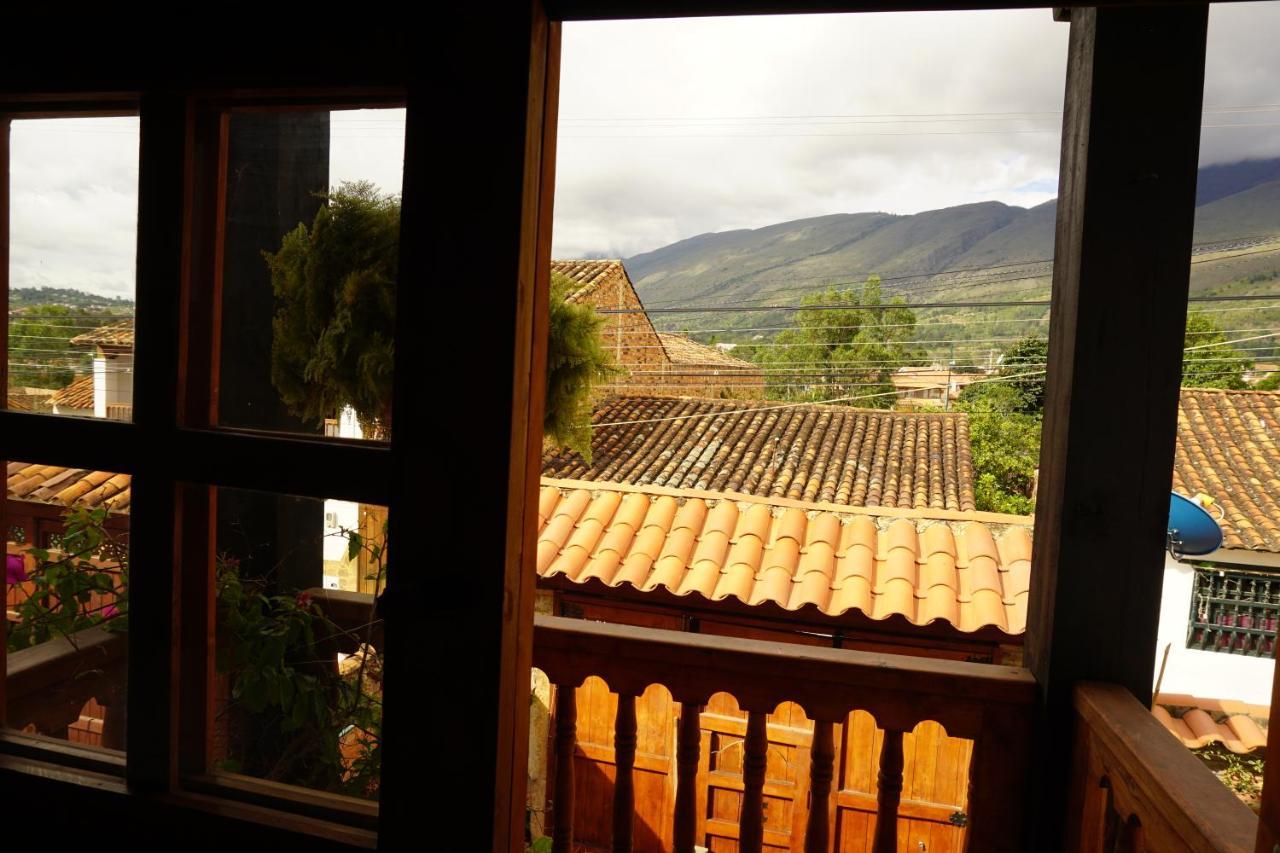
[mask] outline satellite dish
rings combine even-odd
[[[1211,553],[1221,546],[1223,538],[1219,523],[1199,503],[1175,492],[1171,497],[1167,536],[1167,549],[1174,559],[1180,559],[1184,556],[1197,556]]]

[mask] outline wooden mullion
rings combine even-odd
[[[1061,838],[1070,769],[1071,689],[1079,680],[1092,679],[1122,684],[1144,705],[1150,703],[1187,305],[1201,115],[1207,5],[1121,9],[1072,8],[1056,238],[1045,413],[1025,659],[1037,678],[1042,700],[1034,773],[1032,849],[1050,849]],[[1122,395],[1101,378],[1126,365],[1126,390]]]
[[[389,583],[380,603],[386,630],[380,842],[387,849],[408,845],[419,833],[421,770],[428,765],[452,767],[455,778],[439,804],[455,824],[472,828],[476,849],[517,850],[523,839],[533,581],[529,556],[533,526],[524,514],[536,492],[546,334],[536,324],[548,297],[551,186],[555,47],[558,34],[537,2],[504,9],[502,25],[494,28],[491,10],[451,5],[438,23],[451,36],[430,52],[414,52],[407,95],[406,146],[397,302],[392,444],[394,486],[389,503]],[[441,374],[437,369],[441,340],[421,333],[423,316],[470,316],[480,310],[499,333],[472,370]],[[431,554],[436,565],[471,565],[447,598],[439,595],[438,573],[423,569],[413,550],[425,523],[453,531]],[[452,280],[457,257],[486,257],[484,287],[423,288],[418,282]],[[415,705],[410,699],[422,684],[447,684],[461,702],[453,708]],[[433,624],[437,643],[430,654],[421,653],[422,620]],[[441,741],[420,737],[424,726],[449,726],[452,736]],[[439,133],[439,115],[471,130],[465,135]],[[465,483],[474,500],[459,502],[453,489]],[[424,377],[432,377],[432,394],[423,392]],[[465,85],[439,85],[442,79],[466,81]],[[483,233],[468,223],[487,222]]]
[[[4,395],[0,402],[0,416],[8,409],[8,370],[9,288],[10,148],[11,120],[6,116],[0,114],[0,392]],[[0,618],[0,730],[5,727],[8,703],[6,687],[7,659],[7,618]],[[5,500],[0,502],[0,528],[7,551],[8,533],[10,523],[8,519],[8,493],[6,476]],[[7,462],[11,457],[12,446],[5,439],[0,445],[0,467],[7,469]],[[0,599],[7,601],[7,578],[0,581]],[[7,436],[0,421],[0,437]]]
[[[188,100],[176,91],[145,92],[141,100],[134,406],[135,435],[152,451],[137,455],[132,485],[130,555],[129,703],[127,749],[127,777],[133,789],[161,791],[172,789],[176,782],[179,639],[176,603],[179,588],[175,508],[179,502],[175,470],[184,450],[175,444],[179,353],[180,291],[183,269],[183,236],[188,115]]]

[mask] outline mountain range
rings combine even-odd
[[[1054,239],[1056,200],[1029,208],[985,201],[905,216],[879,212],[839,214],[796,220],[763,227],[698,235],[624,260],[646,308],[701,305],[726,307],[791,303],[830,284],[849,287],[874,274],[882,277],[886,294],[902,296],[912,303],[946,299],[1041,299],[1048,286]],[[1241,282],[1257,283],[1280,275],[1280,242],[1270,251],[1256,238],[1274,236],[1280,240],[1280,162],[1280,158],[1205,167],[1199,172],[1195,232],[1196,254],[1211,262],[1194,264],[1192,286],[1195,291],[1238,289]],[[741,328],[755,321],[741,314],[719,314],[713,322]],[[712,315],[679,315],[681,325],[708,328]]]

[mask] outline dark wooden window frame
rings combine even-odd
[[[179,576],[142,567],[179,565],[179,554],[202,553],[208,543],[177,522],[202,505],[177,483],[203,483],[387,504],[393,542],[412,541],[426,524],[452,533],[434,554],[438,562],[488,570],[461,572],[448,600],[440,600],[437,573],[405,571],[382,600],[387,650],[380,847],[406,846],[421,815],[425,768],[448,768],[448,785],[431,804],[477,841],[490,830],[494,850],[519,849],[522,833],[533,576],[525,564],[534,533],[524,514],[537,489],[555,140],[559,21],[609,18],[1033,6],[1023,2],[826,2],[536,0],[493,8],[459,4],[432,12],[442,38],[416,45],[390,27],[377,39],[341,41],[354,56],[339,70],[311,72],[329,84],[405,84],[407,110],[401,281],[449,282],[460,261],[484,260],[484,283],[456,288],[401,287],[397,301],[396,428],[388,447],[209,429],[192,410],[190,349],[208,344],[177,333],[198,295],[188,276],[192,247],[181,211],[191,211],[193,114],[189,100],[202,56],[222,86],[247,91],[302,76],[307,40],[281,40],[235,31],[237,51],[228,51],[230,28],[192,39],[140,45],[151,67],[183,69],[185,79],[133,65],[106,72],[138,39],[104,40],[100,25],[81,23],[77,43],[89,59],[49,84],[18,63],[0,74],[0,91],[133,91],[142,116],[135,423],[88,423],[0,411],[0,455],[128,472],[134,481],[134,560],[128,783],[109,795],[170,816],[192,740],[180,735],[178,671],[191,614]],[[1062,150],[1049,377],[1027,655],[1040,686],[1045,731],[1069,732],[1071,686],[1084,678],[1111,680],[1149,699],[1161,548],[1171,470],[1191,231],[1207,6],[1175,2],[1074,8]],[[480,304],[499,335],[469,375],[437,377],[430,399],[420,389],[438,350],[417,327],[420,319],[476,310]],[[1044,737],[1035,777],[1032,849],[1047,849],[1060,837],[1070,738]],[[0,757],[0,785],[27,784],[33,796],[112,786],[88,771],[68,771],[9,751]],[[219,821],[242,821],[262,841],[277,811],[187,792],[176,820],[219,810]],[[448,737],[423,739],[409,696],[423,683],[454,697]],[[1130,363],[1130,393],[1118,402],[1092,382],[1116,363]],[[463,483],[503,483],[509,488],[472,490],[463,509],[451,491]],[[1117,564],[1128,570],[1118,592],[1099,597]],[[285,828],[317,837],[322,825],[308,817]],[[1098,637],[1118,607],[1129,617]],[[440,399],[466,419],[441,418]],[[75,101],[62,96],[44,101],[56,111]],[[337,845],[369,843],[356,834]]]

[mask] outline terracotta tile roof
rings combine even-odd
[[[29,412],[33,410],[27,397],[21,394],[8,393],[7,398],[7,409],[11,411],[18,411]]]
[[[127,511],[131,500],[131,476],[124,474],[10,461],[7,465],[7,493],[9,498],[64,506],[75,505],[88,507],[105,506],[114,511]]]
[[[69,344],[76,345],[91,345],[121,349],[132,349],[134,345],[134,319],[130,319],[103,326],[72,338]]]
[[[1183,711],[1180,716],[1174,716],[1168,706],[1156,705],[1151,713],[1176,737],[1189,748],[1196,749],[1217,742],[1239,755],[1266,747],[1267,733],[1247,714],[1229,714],[1219,723],[1207,710],[1200,708],[1190,708]]]
[[[70,384],[56,391],[50,398],[53,405],[70,408],[85,409],[94,409],[94,376],[90,374],[76,379]]]
[[[600,284],[607,282],[619,275],[626,276],[625,270],[620,260],[552,260],[551,265],[552,273],[561,273],[580,285],[565,298],[569,302],[577,302],[581,300]]]
[[[878,621],[896,616],[918,626],[941,620],[966,633],[991,625],[1008,634],[1021,634],[1025,628],[1032,539],[1029,518],[972,513],[960,521],[914,519],[901,512],[883,516],[839,506],[763,500],[744,495],[698,495],[675,490],[544,479],[538,507],[537,572],[545,580],[563,577],[577,583],[700,596],[710,602],[729,600],[831,617],[855,610]]]
[[[670,361],[677,365],[710,365],[739,370],[761,372],[761,367],[752,363],[735,357],[715,347],[707,346],[681,335],[659,332],[658,336]]]
[[[665,397],[625,396],[605,401],[594,413],[591,466],[577,453],[563,449],[549,452],[543,458],[543,476],[740,493],[868,507],[928,508],[966,511],[975,509],[968,421],[964,414],[918,414],[811,404],[785,405],[758,402]]]
[[[1181,392],[1178,420],[1178,438],[1173,481],[1174,489],[1191,497],[1200,492],[1212,497],[1223,511],[1224,547],[1280,553],[1280,433],[1280,392],[1254,391],[1226,391],[1184,388]]]

